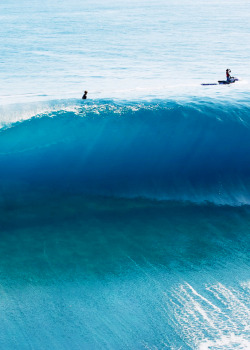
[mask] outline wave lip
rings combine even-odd
[[[222,102],[200,101],[193,100],[188,102],[158,101],[147,103],[136,103],[105,101],[82,103],[78,105],[63,107],[11,125],[0,132],[0,162],[2,183],[18,183],[51,189],[92,194],[131,197],[147,197],[157,199],[197,201],[196,202],[210,201],[219,204],[250,204],[250,163],[248,157],[250,153],[250,104],[246,103],[230,105]]]

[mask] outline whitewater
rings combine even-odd
[[[0,349],[98,349],[244,350],[250,348],[249,323],[250,316],[249,239],[250,215],[250,72],[250,3],[246,1],[162,1],[152,2],[139,0],[119,1],[50,1],[2,0],[0,6],[0,236]],[[227,67],[239,81],[227,86],[202,86],[201,83],[214,83],[224,79]],[[81,99],[84,90],[88,90],[88,100]]]

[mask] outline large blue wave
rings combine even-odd
[[[27,120],[11,124],[0,131],[0,169],[1,189],[12,188],[16,191],[26,188],[34,188],[46,191],[60,191],[101,195],[196,201],[209,201],[219,204],[250,204],[250,106],[247,102],[235,103],[194,100],[185,102],[167,101],[156,101],[149,103],[102,101],[96,102],[90,101],[79,103],[70,108],[61,108],[37,115]]]

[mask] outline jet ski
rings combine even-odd
[[[219,84],[229,84],[234,83],[240,79],[232,77],[231,76],[230,81],[224,80],[218,81]]]
[[[204,86],[211,85],[216,85],[221,84],[226,85],[234,83],[240,79],[233,77],[230,76],[231,71],[230,69],[226,69],[226,74],[227,80],[222,80],[218,81],[218,84],[216,83],[206,83],[200,84]]]
[[[222,84],[226,84],[226,85],[234,83],[237,81],[239,81],[239,79],[237,78],[231,77],[230,81],[225,80],[221,80],[217,82],[219,83],[203,83],[200,85],[204,86],[208,86]]]

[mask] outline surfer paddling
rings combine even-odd
[[[82,99],[87,99],[87,95],[88,91],[84,91],[84,93],[82,97]]]

